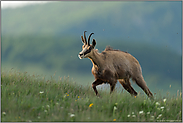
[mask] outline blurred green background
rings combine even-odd
[[[182,24],[182,1],[168,2],[125,2],[119,1],[101,2],[77,1],[77,2],[56,1],[48,3],[36,5],[31,5],[19,8],[10,9],[12,8],[1,9],[1,70],[9,70],[12,68],[21,71],[25,71],[31,74],[37,74],[45,76],[48,80],[53,75],[57,79],[60,77],[68,76],[74,81],[79,84],[85,85],[89,85],[95,80],[91,72],[92,64],[89,59],[80,60],[77,55],[81,50],[82,43],[80,37],[86,29],[88,36],[91,32],[95,32],[92,38],[96,38],[97,43],[96,47],[101,53],[108,44],[115,49],[126,51],[133,55],[140,63],[142,67],[143,75],[148,86],[154,94],[161,90],[164,94],[169,93],[176,94],[177,90],[181,90],[182,85],[182,81],[181,77],[182,73],[182,51],[181,47],[182,34],[181,30]],[[141,89],[132,82],[132,86],[138,91],[142,91]],[[117,86],[121,86],[118,82]]]

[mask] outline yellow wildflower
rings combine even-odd
[[[69,94],[66,95],[69,96]]]
[[[79,96],[78,97],[79,99]]]
[[[113,121],[116,121],[116,119],[113,119]]]
[[[93,103],[92,103],[88,106],[91,107],[93,106]]]

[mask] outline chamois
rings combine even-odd
[[[106,47],[106,49],[100,53],[98,53],[98,50],[94,49],[96,44],[96,42],[94,38],[91,45],[90,42],[90,38],[93,33],[90,34],[88,38],[88,42],[86,39],[85,30],[84,32],[84,38],[82,35],[81,38],[83,43],[82,50],[79,54],[78,56],[80,59],[85,58],[89,58],[93,64],[92,71],[93,76],[94,74],[95,80],[92,84],[92,87],[98,97],[98,94],[99,96],[96,86],[101,84],[106,83],[110,84],[110,93],[112,93],[118,80],[123,87],[132,95],[136,96],[137,92],[133,89],[129,80],[131,77],[133,81],[135,81],[138,86],[141,87],[144,92],[151,98],[153,98],[153,94],[150,91],[146,84],[142,75],[142,72],[141,67],[137,59],[130,54],[129,53],[118,50],[114,50],[110,47]]]

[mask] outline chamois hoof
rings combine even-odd
[[[99,94],[95,95],[98,97],[96,98],[102,98]]]

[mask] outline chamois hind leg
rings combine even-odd
[[[126,80],[122,79],[117,80],[120,82],[120,83],[124,88],[126,90],[132,95],[136,96],[137,94],[137,93],[132,87],[130,83],[129,79],[124,79]]]
[[[145,81],[142,75],[139,75],[141,76],[131,79],[135,81],[138,86],[142,88],[142,90],[149,96],[147,97],[153,98],[153,95],[147,86]]]
[[[96,95],[98,95],[98,90],[97,92],[96,86],[102,84],[104,82],[102,80],[98,79],[96,80],[92,83],[92,87],[95,92]]]

